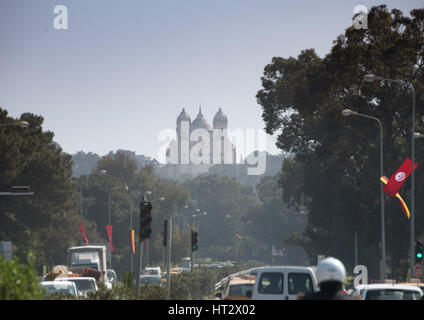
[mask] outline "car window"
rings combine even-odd
[[[366,300],[418,300],[421,298],[421,294],[417,292],[411,291],[407,291],[392,289],[389,289],[385,290],[371,290],[367,292],[366,296]]]
[[[71,286],[60,286],[50,285],[46,285],[44,286],[43,286],[46,290],[48,294],[63,293],[73,295],[75,294],[74,288]]]
[[[253,283],[251,284],[235,284],[230,286],[229,295],[229,296],[238,297],[245,297],[247,292],[248,291],[252,291],[253,287]]]
[[[279,273],[275,272],[269,273],[266,272],[262,273],[260,278],[258,288],[258,292],[264,294],[282,294],[283,292],[283,280],[284,276],[283,273]]]
[[[78,291],[86,291],[95,290],[95,286],[93,282],[88,280],[72,280],[70,281],[74,281],[76,285]]]
[[[290,294],[309,293],[314,291],[313,283],[310,274],[302,272],[302,273],[298,272],[296,273],[289,273],[288,276],[288,290],[289,294]]]

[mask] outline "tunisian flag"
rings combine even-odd
[[[406,180],[408,178],[412,171],[412,162],[410,158],[407,158],[403,163],[392,176],[384,187],[383,190],[388,194],[393,197],[395,197],[402,185]],[[418,166],[415,162],[414,165],[414,171],[417,166]]]
[[[81,220],[80,228],[80,232],[82,235],[83,240],[87,243],[85,244],[88,245],[88,239],[85,233],[84,222],[84,220]]]
[[[112,237],[112,233],[113,227],[112,225],[106,225],[107,233],[110,245],[110,249],[112,253],[113,251]]]

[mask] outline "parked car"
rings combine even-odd
[[[57,278],[54,280],[58,282],[61,281],[71,281],[75,283],[79,297],[80,296],[86,297],[87,296],[89,292],[94,292],[98,291],[98,287],[95,278],[91,277],[65,277],[61,278]]]
[[[41,286],[45,291],[48,295],[54,294],[58,294],[62,293],[67,294],[74,296],[78,296],[78,292],[75,283],[71,281],[41,281],[40,284]]]
[[[396,284],[370,284],[368,285],[360,285],[356,286],[351,295],[355,297],[358,297],[362,300],[419,300],[422,298],[423,294],[420,288],[416,286]]]
[[[144,275],[157,275],[161,276],[161,271],[160,267],[148,267],[144,269]]]
[[[252,300],[296,300],[299,294],[306,294],[318,291],[317,281],[313,269],[309,267],[279,266],[272,266],[270,267],[263,267],[255,268],[256,279],[254,287],[253,287]]]
[[[148,284],[153,285],[157,285],[161,286],[163,285],[162,276],[160,275],[146,275],[146,274],[140,276],[140,285],[146,285]]]
[[[221,294],[218,294],[217,297],[223,300],[250,300],[255,282],[255,279],[251,277],[249,278],[239,277],[235,277],[230,279]]]
[[[107,273],[106,273],[108,281],[112,283],[116,283],[117,281],[117,276],[115,270],[111,269],[107,269]]]

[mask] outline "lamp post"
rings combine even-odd
[[[383,184],[380,184],[380,191],[381,213],[381,240],[382,262],[381,266],[382,270],[382,280],[385,280],[386,274],[386,259],[385,236],[385,221],[384,214],[385,216],[384,207],[384,197]],[[374,117],[363,114],[353,111],[349,109],[344,109],[341,113],[345,116],[355,115],[371,119],[377,121],[379,125],[380,131],[380,177],[384,176],[383,163],[383,131],[382,124],[380,120]]]
[[[412,117],[411,140],[411,198],[411,208],[410,212],[411,216],[410,247],[410,273],[412,278],[414,274],[415,260],[414,250],[415,214],[415,187],[414,189],[415,179],[414,167],[415,161],[415,90],[413,85],[408,83],[403,80],[398,80],[385,78],[371,74],[364,75],[364,81],[370,82],[377,81],[384,81],[393,82],[399,84],[404,85],[410,88],[412,92]]]
[[[138,263],[137,267],[136,284],[136,294],[139,295],[141,270],[142,270],[143,264],[143,251],[144,241],[141,234],[141,229],[139,231],[139,253],[137,259],[137,263]],[[143,198],[142,202],[147,202],[147,195],[151,195],[151,191],[147,191],[143,194],[142,198]],[[141,218],[141,207],[140,209],[140,220]],[[141,224],[140,227],[141,228]]]

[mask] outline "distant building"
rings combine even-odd
[[[236,164],[236,149],[232,144],[227,133],[228,123],[228,119],[220,107],[213,119],[213,128],[203,115],[199,106],[199,112],[193,122],[184,107],[176,120],[176,140],[171,141],[166,154],[166,163],[168,168],[172,168],[170,174],[171,176],[176,177],[182,175],[197,175],[203,173],[207,173],[209,168],[214,165],[221,164]]]

